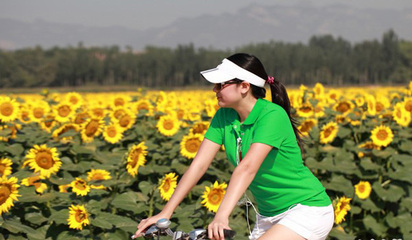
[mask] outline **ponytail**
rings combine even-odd
[[[296,138],[298,144],[300,148],[302,153],[304,152],[303,146],[303,142],[301,138],[301,132],[297,129],[298,121],[292,117],[291,112],[291,107],[288,95],[286,89],[283,84],[276,79],[275,79],[268,85],[270,85],[272,101],[274,103],[281,106],[286,112],[291,122]]]

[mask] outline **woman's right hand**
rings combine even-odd
[[[143,235],[142,232],[146,230],[147,228],[153,224],[154,224],[159,220],[163,218],[169,219],[169,218],[165,216],[160,213],[156,215],[148,218],[146,219],[142,219],[139,224],[138,224],[136,233],[133,236],[132,234],[132,239],[134,239]]]

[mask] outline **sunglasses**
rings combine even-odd
[[[230,80],[226,82],[220,83],[216,83],[214,84],[214,88],[218,91],[219,91],[232,84],[237,84],[243,81],[238,79],[232,79],[234,80]]]

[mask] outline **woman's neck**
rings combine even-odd
[[[243,123],[252,110],[257,101],[257,99],[253,97],[249,97],[251,98],[246,98],[241,101],[238,106],[234,107],[234,110],[238,113],[240,120],[241,123]]]

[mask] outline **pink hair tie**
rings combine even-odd
[[[270,76],[268,76],[267,83],[269,84],[273,84],[274,82],[274,77]]]

